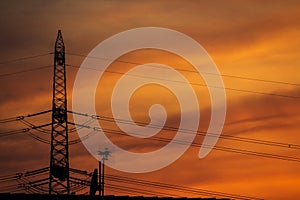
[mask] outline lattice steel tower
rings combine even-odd
[[[68,130],[67,107],[66,80],[65,57],[65,49],[61,32],[59,29],[55,45],[54,58],[54,68],[53,89],[52,112],[52,122],[51,141],[50,164],[49,194],[70,194],[69,173],[69,163],[68,140]]]

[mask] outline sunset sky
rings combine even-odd
[[[192,38],[204,47],[218,67],[223,79],[227,98],[227,114],[222,134],[226,135],[278,142],[286,144],[298,145],[298,149],[283,147],[277,147],[223,139],[219,139],[217,146],[299,158],[297,162],[214,150],[202,160],[198,158],[199,147],[191,147],[176,162],[158,171],[138,174],[122,172],[109,168],[105,171],[109,174],[123,176],[216,191],[269,199],[293,199],[300,196],[300,133],[300,59],[300,2],[296,0],[277,1],[241,0],[217,1],[185,1],[169,0],[139,1],[105,0],[43,1],[32,0],[24,2],[13,0],[0,2],[1,15],[0,48],[0,80],[1,84],[0,101],[0,119],[29,114],[51,109],[53,69],[53,53],[57,30],[62,30],[66,50],[68,109],[72,109],[72,90],[78,68],[84,60],[86,55],[102,41],[120,32],[139,27],[163,27],[181,32]],[[188,71],[195,70],[188,61],[169,52],[151,49],[132,51],[120,57],[123,62],[115,62],[109,67],[110,71],[122,73],[105,73],[98,85],[95,101],[97,114],[112,117],[110,98],[114,86],[124,73],[136,66],[131,63],[161,63],[178,70],[190,81],[198,99],[201,113],[198,131],[207,131],[211,114],[210,109],[211,103],[207,87],[196,85],[205,83],[199,75]],[[0,138],[0,176],[49,166],[49,146],[41,143],[24,134]],[[163,104],[168,114],[166,126],[178,127],[180,120],[180,110],[177,98],[166,88],[156,85],[146,85],[135,92],[129,103],[131,115],[134,121],[149,123],[148,109],[154,104]],[[133,152],[149,152],[163,147],[165,143],[156,141],[117,136],[106,133],[118,146]],[[70,146],[70,167],[92,171],[98,164],[81,143]],[[22,123],[0,124],[0,132],[23,128]],[[52,121],[49,114],[44,117],[35,117],[27,120],[37,125]],[[110,129],[119,130],[115,124],[100,121],[101,125]],[[174,137],[174,132],[162,131],[156,135]],[[42,54],[48,55],[10,62],[12,60]],[[195,137],[194,143],[201,144],[203,136]],[[122,195],[127,193],[117,193],[107,189],[106,194]],[[76,132],[71,134],[71,139],[77,138]],[[194,196],[190,194],[176,194],[184,196]],[[161,155],[162,160],[169,155]]]

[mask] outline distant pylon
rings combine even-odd
[[[51,141],[50,164],[49,194],[70,194],[69,173],[69,163],[68,140],[68,130],[67,107],[66,80],[65,57],[65,48],[61,32],[59,29],[55,45],[54,60],[54,68],[53,89],[52,112],[52,122]]]

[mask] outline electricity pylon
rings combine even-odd
[[[67,107],[66,80],[65,57],[65,48],[61,32],[59,29],[55,45],[54,58],[54,66],[53,89],[52,112],[52,122],[51,141],[50,164],[49,192],[49,194],[70,194],[69,171],[69,163],[68,140],[68,130]]]

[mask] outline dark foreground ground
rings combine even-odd
[[[64,195],[55,195],[35,194],[9,194],[3,193],[5,194],[0,194],[0,200],[100,200],[99,196],[93,197],[92,197],[85,195],[72,195],[68,196]],[[139,200],[172,200],[229,200],[227,199],[205,198],[182,198],[162,197],[153,197],[133,196],[106,196],[105,195],[104,200]]]

